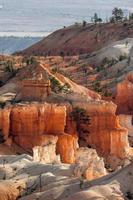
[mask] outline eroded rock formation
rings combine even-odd
[[[99,101],[92,101],[94,102],[86,103],[75,103],[74,106],[81,108],[83,108],[86,112],[86,117],[84,115],[80,120],[80,127],[79,136],[81,140],[85,142],[85,144],[97,150],[97,152],[101,154],[103,156],[113,155],[117,157],[122,158],[126,157],[128,152],[129,147],[128,140],[128,132],[126,128],[121,127],[119,123],[119,119],[115,114],[117,106],[113,103],[111,102]],[[90,124],[86,123],[87,119],[85,118],[87,117]]]
[[[95,151],[96,150],[92,150],[85,148],[81,148],[83,149],[78,149],[76,159],[76,164],[71,165],[69,164],[56,163],[52,164],[47,164],[43,162],[40,163],[40,160],[34,160],[32,157],[25,154],[21,155],[0,156],[0,200],[15,200],[19,197],[35,200],[38,192],[42,192],[42,196],[39,195],[40,198],[48,200],[49,199],[62,199],[67,196],[71,194],[75,191],[81,190],[86,186],[83,183],[83,176],[89,180],[91,180],[93,176],[87,177],[85,172],[86,172],[88,168],[88,174],[92,172],[96,175],[97,172],[100,172],[99,169],[101,170],[101,175],[101,176],[105,175],[105,169],[103,163],[101,163],[102,159],[99,159]],[[49,141],[55,145],[56,139],[58,139],[53,136],[49,136]],[[80,156],[88,156],[84,158]],[[77,171],[80,173],[75,173]],[[82,171],[79,170],[82,168]],[[93,164],[90,163],[93,162]]]
[[[34,161],[40,162],[46,164],[48,164],[60,162],[60,156],[57,156],[56,153],[56,145],[58,138],[57,136],[48,135],[44,135],[43,140],[43,146],[37,146],[33,147],[33,157]]]
[[[83,148],[79,148],[76,152],[76,156],[75,154],[76,159],[76,163],[77,165],[75,169],[75,174],[79,177],[83,177],[87,179],[88,180],[92,180],[100,177],[104,175],[106,175],[106,171],[104,167],[104,163],[102,158],[98,157],[96,150],[87,148],[88,147],[81,147]]]
[[[0,115],[1,121],[0,126],[6,140],[10,137],[17,144],[26,150],[31,151],[33,147],[38,146],[44,147],[49,140],[49,135],[57,136],[58,140],[56,146],[56,153],[61,155],[61,162],[68,163],[75,163],[75,154],[78,147],[78,139],[80,144],[85,144],[82,146],[87,146],[95,149],[101,155],[105,157],[110,155],[115,156],[119,158],[125,158],[128,154],[129,147],[128,142],[128,134],[127,129],[121,127],[119,123],[119,118],[115,114],[116,110],[116,106],[114,103],[102,101],[94,101],[79,103],[74,102],[73,106],[68,105],[64,104],[60,105],[43,103],[21,104],[0,110]],[[75,106],[84,109],[86,114],[77,122],[72,119],[70,115]],[[42,151],[46,148],[37,151]]]
[[[73,176],[75,171],[75,165],[63,164],[56,164],[54,165],[38,163],[33,161],[32,157],[25,155],[13,155],[7,156],[3,155],[5,156],[0,156],[0,174],[3,173],[4,177],[0,176],[0,200],[14,200],[18,199],[23,200],[35,200],[39,199],[52,200],[52,199],[59,200],[78,200],[85,199],[83,200],[94,199],[104,199],[123,200],[128,198],[126,197],[132,197],[133,191],[132,183],[133,179],[132,175],[133,173],[133,163],[118,171],[114,173],[93,181],[87,181],[77,177]],[[88,162],[85,157],[85,161],[78,159],[84,163]],[[5,162],[4,167],[2,166]],[[10,170],[11,173],[9,173],[9,168]]]
[[[117,113],[120,114],[124,114],[133,115],[133,73],[129,73],[126,78],[123,82],[118,84],[117,89],[116,99],[116,103],[118,106]]]
[[[7,139],[9,135],[10,125],[10,118],[11,108],[4,108],[6,109],[1,109],[0,112],[0,129],[1,129],[4,136],[5,141]]]
[[[127,128],[128,132],[129,141],[131,146],[133,146],[133,116],[132,115],[128,115],[123,114],[119,115],[120,125],[123,127]]]
[[[75,161],[75,150],[77,149],[78,145],[77,141],[77,137],[65,133],[64,131],[66,124],[66,107],[64,106],[58,106],[54,104],[27,104],[22,105],[19,105],[1,110],[1,129],[3,133],[5,138],[12,137],[14,142],[26,150],[31,151],[33,147],[38,146],[45,146],[48,141],[49,143],[49,136],[45,136],[48,135],[58,136],[58,140],[56,146],[57,153],[61,155],[61,161],[67,163],[74,163]]]

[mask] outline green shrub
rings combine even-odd
[[[102,91],[102,96],[109,97],[113,96],[112,95],[112,93],[107,90],[106,89],[103,93]]]
[[[133,20],[133,13],[130,13],[129,16],[129,20]]]
[[[82,23],[82,24],[84,28],[87,24],[87,23],[84,19]]]
[[[71,86],[67,83],[66,83],[61,87],[60,87],[59,91],[63,93],[68,93],[66,92],[70,91]]]
[[[33,56],[31,56],[27,58],[26,59],[25,61],[27,66],[30,65],[36,65],[37,63],[37,61],[35,57]]]
[[[102,91],[101,84],[100,86],[100,81],[96,81],[98,80],[94,81],[92,85],[95,92],[101,93]]]
[[[128,66],[129,64],[130,66],[131,58],[129,55],[127,62]]]
[[[51,83],[51,87],[53,91],[57,93],[57,92],[66,93],[70,91],[71,85],[70,87],[69,83],[66,83],[63,85],[58,81],[59,80],[54,77],[52,75],[50,78]]]
[[[103,65],[99,66],[96,68],[97,73],[98,72],[103,71],[105,69]]]
[[[54,90],[55,87],[60,88],[61,86],[60,82],[54,77],[53,76],[50,78],[51,84],[51,86]]]
[[[57,71],[58,73],[58,68],[56,67],[55,66],[52,70],[52,72],[54,75]]]
[[[0,108],[4,108],[6,103],[2,101],[0,101]]]
[[[127,57],[126,55],[120,55],[119,57],[119,61],[122,61],[128,58]]]
[[[86,110],[82,108],[78,107],[75,107],[71,113],[70,112],[70,117],[75,121],[79,121],[83,115],[84,116],[86,114]]]
[[[101,68],[105,69],[103,68],[108,67],[110,67],[116,64],[118,61],[112,58],[110,61],[107,57],[105,57],[102,62],[101,64]]]
[[[13,67],[13,63],[11,61],[7,61],[5,64],[5,72],[11,72],[11,74],[14,70]]]

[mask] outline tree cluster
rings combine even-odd
[[[124,11],[120,8],[115,7],[112,11],[112,17],[110,18],[110,22],[113,23],[121,22],[129,20],[133,20],[133,13],[129,13],[129,16],[124,16]]]
[[[112,15],[109,20],[108,19],[105,21],[110,21],[108,22],[113,23],[121,22],[129,20],[133,20],[133,13],[129,13],[129,14],[128,16],[124,16],[124,11],[120,8],[115,7],[112,11]],[[97,13],[94,13],[94,15],[91,19],[91,22],[95,24],[95,25],[98,24],[102,23],[103,21],[104,20],[100,17],[99,17]],[[87,24],[87,23],[84,19],[82,23],[82,24],[84,28]]]

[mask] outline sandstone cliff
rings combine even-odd
[[[83,144],[87,145],[95,149],[101,154],[106,157],[106,156],[111,155],[115,155],[116,157],[123,158],[127,155],[129,146],[128,141],[128,130],[120,126],[119,119],[115,114],[117,106],[114,103],[102,101],[92,101],[94,102],[86,103],[75,103],[74,106],[75,107],[83,108],[86,112],[85,116],[81,117],[80,122],[79,129],[79,136],[81,141],[83,141]],[[88,120],[89,124],[85,122]]]
[[[115,157],[123,158],[127,156],[129,147],[128,142],[128,134],[127,129],[122,128],[119,123],[119,118],[115,115],[116,109],[116,105],[110,102],[100,101],[89,101],[91,102],[78,103],[74,102],[73,107],[69,106],[52,104],[42,103],[22,104],[3,109],[1,111],[1,129],[6,140],[8,137],[12,138],[15,143],[22,147],[26,150],[31,151],[32,148],[36,146],[45,146],[46,141],[50,139],[45,135],[50,135],[57,136],[58,140],[56,145],[56,149],[57,153],[61,155],[61,161],[67,163],[75,163],[75,153],[78,146],[78,139],[80,145],[87,146],[91,147],[97,150],[99,154],[106,157],[110,155],[117,156]],[[81,116],[80,120],[76,121],[71,118],[71,112],[75,107],[82,108],[85,110],[85,115]]]
[[[133,115],[133,73],[129,73],[126,78],[123,82],[118,84],[117,88],[116,101],[115,101],[118,106],[117,113],[120,114],[126,114]]]
[[[48,135],[58,136],[57,147],[56,145],[57,150],[57,153],[61,155],[61,161],[63,162],[70,163],[74,163],[75,161],[75,152],[78,146],[77,140],[76,136],[69,135],[64,133],[66,124],[66,107],[64,106],[60,106],[53,104],[49,104],[43,103],[45,104],[28,104],[15,106],[11,108],[6,108],[2,110],[1,111],[1,128],[5,139],[9,138],[7,137],[12,137],[14,142],[26,150],[31,151],[33,147],[38,146],[45,146],[45,145],[49,140],[49,136],[45,136]]]

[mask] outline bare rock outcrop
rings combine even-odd
[[[78,137],[67,134],[62,134],[58,136],[57,147],[57,154],[60,154],[61,156],[61,161],[64,163],[68,163],[70,164],[75,163],[75,154],[78,147]]]
[[[6,183],[1,182],[0,185],[0,200],[15,200],[19,197],[20,193],[19,188],[17,188],[18,185],[13,182],[9,181],[10,182],[4,182]]]
[[[119,118],[120,124],[121,126],[127,128],[128,132],[129,141],[131,146],[133,146],[133,116],[132,115],[128,115],[122,114],[118,116],[120,117]]]
[[[0,129],[1,129],[4,136],[5,141],[7,139],[9,135],[10,123],[10,118],[11,108],[4,108],[6,109],[1,109],[0,112]]]
[[[118,84],[117,89],[116,99],[115,103],[118,105],[117,112],[119,114],[124,114],[133,115],[133,73],[129,73],[124,81]]]
[[[1,122],[1,127],[3,134],[6,139],[11,136],[12,136],[14,142],[23,148],[28,151],[30,151],[36,146],[45,146],[49,141],[49,135],[58,136],[58,140],[56,145],[56,149],[57,153],[61,155],[61,161],[65,163],[74,163],[75,161],[75,152],[78,146],[77,142],[78,138],[74,136],[67,134],[64,132],[66,124],[66,107],[64,106],[59,106],[55,104],[45,104],[47,103],[41,104],[36,104],[32,103],[34,104],[27,104],[14,106],[10,108],[6,108],[0,111],[2,112],[1,117],[2,115]]]
[[[129,148],[128,137],[128,130],[120,126],[119,119],[115,114],[117,106],[113,103],[111,102],[99,101],[92,101],[94,102],[86,103],[75,103],[74,106],[75,107],[81,108],[85,110],[85,115],[81,117],[79,124],[79,136],[81,141],[84,141],[85,145],[90,147],[96,149],[99,154],[105,157],[109,156],[107,155],[112,155],[121,158],[127,157]]]
[[[1,110],[0,115],[1,120],[0,125],[2,131],[5,139],[10,138],[17,144],[26,150],[30,151],[36,146],[40,146],[44,147],[47,141],[49,143],[49,135],[57,136],[58,140],[56,146],[56,153],[60,154],[62,163],[75,163],[75,153],[78,147],[78,139],[80,146],[87,146],[97,150],[99,155],[101,155],[105,158],[110,155],[115,156],[121,159],[127,157],[129,148],[128,139],[128,132],[126,128],[121,127],[119,121],[119,117],[115,115],[116,109],[117,106],[113,103],[99,100],[100,101],[93,101],[95,100],[87,102],[74,102],[72,106],[64,104],[61,105],[44,103],[18,104],[9,108],[7,107]],[[76,121],[71,117],[71,112],[77,107],[85,110],[85,114],[81,118]],[[82,145],[83,142],[86,145]]]
[[[107,174],[106,170],[105,169],[103,159],[97,156],[96,150],[87,148],[88,147],[81,147],[83,148],[79,148],[76,152],[76,156],[75,154],[76,159],[76,163],[77,165],[75,169],[75,174],[79,177],[83,177],[87,179],[88,180],[92,180],[103,176]]]
[[[51,199],[60,200],[81,200],[104,199],[123,200],[128,197],[132,197],[133,191],[132,183],[133,179],[133,163],[118,171],[96,180],[90,181],[83,180],[82,178],[74,177],[75,165],[63,164],[56,164],[54,165],[38,163],[33,161],[32,157],[27,155],[23,155],[15,156],[11,155],[9,156],[0,156],[0,168],[3,167],[3,163],[4,161],[5,177],[4,181],[0,176],[1,181],[0,182],[0,200],[15,200],[19,198],[21,200],[34,200],[38,199],[53,200]],[[8,168],[10,168],[13,173],[8,174]],[[83,160],[84,164],[87,162]]]
[[[128,135],[131,137],[133,137],[133,116],[131,115],[127,115],[121,114],[120,116],[119,114],[119,118],[120,124],[121,126],[127,128],[128,130]]]
[[[60,162],[60,156],[57,156],[56,153],[56,145],[58,138],[57,136],[45,135],[44,134],[43,142],[43,146],[35,146],[33,149],[33,157],[34,161],[39,162],[46,164],[50,164]]]

